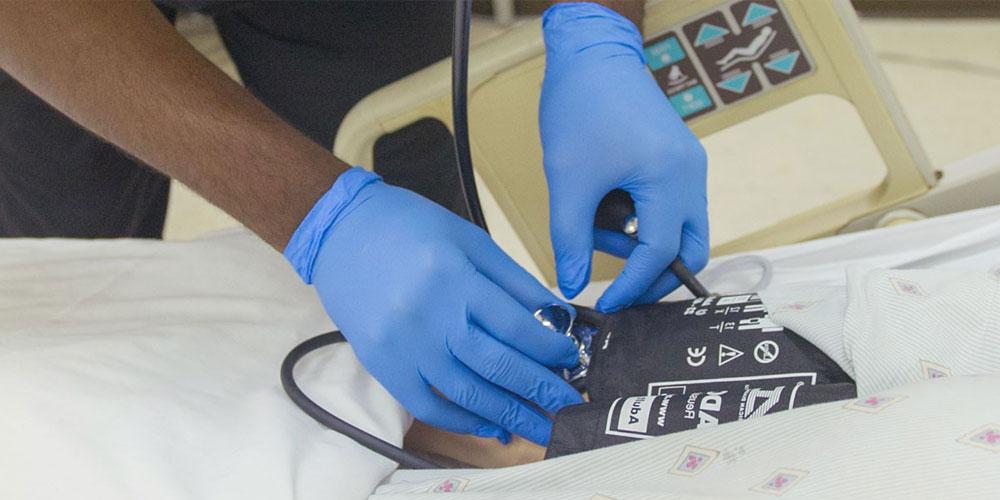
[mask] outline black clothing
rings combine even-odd
[[[339,124],[355,102],[381,87],[448,56],[451,47],[451,2],[198,2],[173,1],[159,7],[172,22],[177,8],[194,8],[211,15],[246,87],[280,116],[325,148],[331,148]],[[0,72],[0,237],[161,237],[169,190],[169,179],[80,127],[27,90],[7,74]],[[417,157],[399,158],[400,144],[414,145],[412,137],[385,141],[375,153],[382,164],[373,166],[391,182],[405,183],[450,208],[457,206],[452,200],[456,184],[441,187],[440,178],[411,180],[414,166],[433,165],[434,172],[454,172],[448,133],[422,138],[414,149]]]

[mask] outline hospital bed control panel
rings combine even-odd
[[[653,37],[644,47],[647,64],[672,105],[681,117],[688,120],[707,114],[810,73],[813,68],[808,54],[778,0],[740,0],[673,26],[662,34]]]
[[[866,41],[850,0],[648,0],[644,21],[644,53],[648,67],[674,107],[704,144],[717,168],[709,174],[710,214],[720,214],[754,195],[774,213],[764,221],[748,221],[749,229],[713,240],[713,255],[764,248],[829,235],[863,219],[869,228],[885,211],[926,194],[938,180]],[[549,205],[538,126],[538,106],[545,65],[541,20],[535,18],[474,46],[470,56],[469,120],[474,164],[483,188],[487,218],[499,216],[497,241],[524,266],[536,269],[551,286],[557,284],[549,227]],[[451,120],[451,61],[444,61],[379,90],[355,106],[338,129],[335,154],[354,164],[373,165],[374,146],[380,137],[429,118],[447,125]],[[807,170],[824,168],[823,174],[837,175],[835,138],[818,134],[830,125],[813,111],[820,103],[836,113],[851,130],[853,158],[865,157],[866,176],[875,179],[854,191],[825,195],[814,204],[791,211],[769,201],[776,193],[763,187],[776,172],[790,171],[802,183],[814,180]],[[801,151],[815,143],[828,148],[816,150],[826,163],[807,161],[775,169],[775,153]],[[613,279],[621,270],[621,261],[596,252],[592,268],[592,280]],[[737,155],[738,171],[747,182],[720,176],[719,159]],[[746,133],[766,135],[750,149],[733,146],[733,136]],[[767,127],[780,121],[801,124],[773,135]],[[773,144],[770,153],[761,144]]]

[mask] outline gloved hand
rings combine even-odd
[[[549,8],[544,15],[543,25],[546,48],[546,67],[540,105],[540,129],[550,201],[551,231],[560,289],[567,298],[575,297],[589,282],[592,252],[596,248],[628,259],[622,272],[597,302],[598,310],[615,311],[632,304],[655,302],[680,284],[668,267],[677,256],[695,273],[704,267],[708,254],[708,231],[706,189],[706,156],[701,145],[672,107],[645,65],[640,33],[633,23],[611,10],[593,3],[564,3]],[[639,223],[638,241],[614,232],[595,230],[593,221],[600,200],[616,187],[627,191],[634,200]]]
[[[542,326],[532,315],[539,307],[561,302],[505,254],[483,230],[413,192],[384,184],[378,176],[356,167],[341,175],[305,218],[289,242],[284,253],[304,280],[315,285],[325,309],[347,338],[360,361],[377,380],[419,420],[446,430],[509,441],[508,430],[544,446],[551,432],[551,421],[526,400],[549,412],[583,401],[575,390],[546,367],[574,366],[579,355],[573,341]]]

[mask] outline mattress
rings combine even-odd
[[[421,498],[441,492],[459,492],[471,498],[659,498],[755,496],[778,493],[792,497],[878,493],[888,496],[918,491],[950,496],[978,493],[997,484],[1000,455],[992,446],[1000,399],[997,376],[965,373],[945,360],[936,364],[962,375],[931,381],[906,378],[873,387],[860,401],[803,408],[763,419],[663,437],[531,465],[488,471],[396,471],[393,464],[311,421],[286,399],[278,382],[278,367],[285,353],[301,340],[333,328],[311,290],[302,285],[281,257],[254,236],[237,230],[189,242],[33,240],[0,240],[0,479],[0,498],[269,498]],[[774,304],[791,297],[782,291],[811,290],[818,298],[849,291],[849,268],[866,276],[888,268],[904,268],[901,272],[987,272],[1000,262],[1000,208],[987,208],[866,233],[857,233],[758,252],[774,266],[765,294]],[[321,350],[300,363],[298,375],[306,391],[335,413],[391,442],[400,443],[411,418],[359,365],[347,345]],[[760,268],[723,268],[733,258],[719,258],[701,276],[713,291],[738,291],[759,281]],[[843,310],[833,307],[841,322],[811,318],[814,343],[828,337],[815,324],[831,324],[842,332],[847,298]],[[595,301],[603,284],[595,283],[579,299],[583,303]],[[817,455],[829,458],[823,467],[812,461]]]

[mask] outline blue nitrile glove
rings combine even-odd
[[[582,401],[579,393],[546,367],[572,367],[579,355],[573,341],[546,328],[533,318],[533,310],[561,301],[512,260],[482,230],[414,192],[384,184],[377,175],[356,167],[342,174],[301,223],[285,249],[285,256],[304,280],[315,285],[325,309],[344,334],[365,368],[419,420],[446,430],[509,441],[508,430],[544,446],[551,432],[551,421],[527,400],[550,412]]]
[[[547,9],[543,22],[546,51],[546,67],[540,105],[540,128],[550,200],[551,232],[560,287],[566,297],[575,297],[589,282],[593,248],[628,258],[623,271],[598,300],[597,309],[612,312],[632,304],[655,302],[680,284],[667,267],[678,256],[695,273],[704,267],[709,252],[706,192],[706,155],[700,143],[675,111],[645,66],[641,35],[633,23],[610,9],[591,3],[563,3]],[[628,192],[635,202],[639,223],[638,242],[618,233],[594,229],[594,215],[602,197],[618,187]]]

